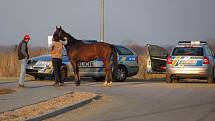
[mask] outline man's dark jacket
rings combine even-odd
[[[25,58],[27,58],[28,60],[29,56],[28,51],[27,42],[23,40],[19,43],[18,50],[18,59],[21,60]]]

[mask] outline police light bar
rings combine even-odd
[[[178,45],[202,45],[200,44],[204,45],[207,44],[207,41],[203,41],[195,40],[190,41],[182,40],[184,41],[180,41],[179,40]]]
[[[184,40],[182,41],[178,41],[178,45],[191,44],[191,41],[188,41]]]
[[[200,45],[200,41],[191,41],[191,45]]]
[[[200,41],[201,44],[208,44],[207,41]]]

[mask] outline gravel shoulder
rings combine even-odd
[[[64,107],[68,105],[76,104],[81,101],[89,99],[96,96],[97,95],[93,93],[83,92],[73,92],[57,97],[41,102],[31,105],[27,106],[14,110],[1,113],[0,114],[0,120],[15,121],[19,121],[31,119],[31,118],[40,116],[41,115],[48,113],[48,112],[52,112],[56,110]]]

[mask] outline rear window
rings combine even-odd
[[[173,56],[203,56],[203,48],[201,47],[177,47],[175,48],[174,49],[172,55]]]
[[[116,47],[119,54],[120,55],[133,55],[133,53],[129,50],[127,48],[116,46],[118,47]]]

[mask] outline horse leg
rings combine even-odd
[[[111,68],[110,61],[108,61],[107,68],[108,72],[107,70],[108,78],[108,86],[111,87],[112,85],[112,72]]]
[[[79,68],[79,62],[76,62],[76,71],[77,77],[76,86],[80,86],[80,81]]]
[[[109,81],[108,86],[111,87],[112,85],[112,71],[110,65],[109,68],[109,74],[108,72],[109,79],[108,77]]]
[[[108,70],[106,65],[107,65],[106,61],[103,61],[105,68],[105,81],[103,85],[105,88],[108,84],[108,75],[107,70]]]
[[[111,72],[110,61],[105,61],[104,65],[105,65],[106,72],[106,76],[105,80],[106,82],[106,86],[109,86],[109,88],[112,84],[112,77]]]
[[[108,84],[108,77],[106,69],[107,70],[105,67],[106,71],[105,69],[105,81],[103,85],[105,88]]]
[[[75,78],[75,83],[77,87],[78,85],[79,87],[80,83],[79,84],[77,83],[78,81],[77,69],[76,62],[72,61],[71,63],[72,65]]]

